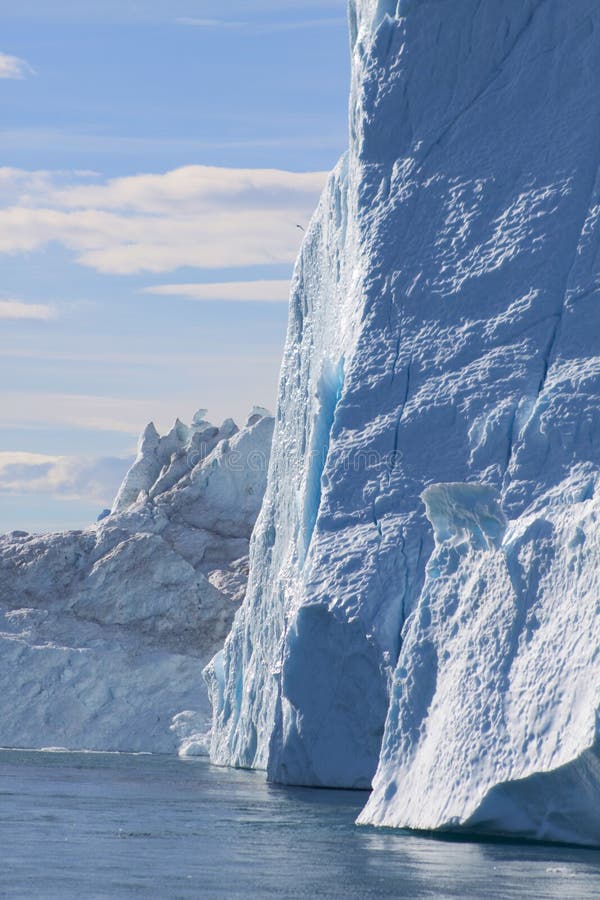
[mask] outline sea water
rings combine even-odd
[[[0,897],[42,900],[157,898],[163,900],[257,897],[292,898],[477,898],[510,900],[600,897],[600,851],[532,844],[443,840],[357,827],[353,823],[366,797],[365,793],[287,788],[267,785],[262,774],[214,768],[205,761],[146,755],[86,754],[55,752],[0,751]]]

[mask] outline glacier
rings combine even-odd
[[[14,532],[0,537],[0,746],[29,748],[60,747],[75,750],[203,753],[209,721],[208,698],[199,673],[223,642],[246,587],[249,539],[263,498],[274,418],[264,408],[253,409],[244,428],[227,419],[219,428],[210,424],[201,409],[189,427],[178,420],[169,433],[161,437],[151,423],[142,434],[136,460],[125,477],[112,508],[96,524],[82,531],[36,535]]]
[[[461,828],[599,844],[598,691],[596,500],[600,445],[600,90],[600,8],[595,0],[457,0],[349,0],[352,65],[349,148],[329,179],[295,267],[268,483],[250,549],[249,588],[226,643],[205,671],[213,708],[211,759],[217,764],[264,769],[271,781],[307,785],[374,789],[360,823],[422,829]]]

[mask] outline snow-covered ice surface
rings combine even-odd
[[[169,434],[161,438],[150,424],[140,439],[138,457],[123,482],[111,514],[84,531],[31,536],[17,532],[0,537],[0,746],[170,752],[180,747],[184,753],[202,753],[209,721],[208,700],[201,678],[202,667],[223,642],[246,587],[249,540],[264,493],[274,420],[263,410],[255,410],[242,430],[229,419],[219,428],[209,425],[201,410],[189,427],[178,421]]]
[[[600,7],[595,0],[460,0],[448,4],[423,0],[350,0],[352,78],[349,149],[330,179],[296,265],[271,464],[265,500],[252,543],[248,594],[225,645],[207,671],[214,709],[211,757],[217,763],[265,768],[273,781],[366,788],[376,770],[391,687],[392,699],[375,790],[361,821],[418,828],[477,827],[556,839],[600,842],[596,711],[598,707],[596,484],[600,451]],[[428,486],[429,522],[419,497]]]

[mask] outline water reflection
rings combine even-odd
[[[365,801],[365,793],[268,786],[260,774],[213,768],[204,761],[185,762],[166,757],[0,752],[0,835],[4,860],[0,872],[0,895],[8,897],[43,897],[48,900],[88,897],[116,900],[142,897],[179,898],[295,897],[310,898],[482,898],[489,900],[564,898],[565,893],[582,900],[600,897],[600,852],[507,843],[442,840],[354,826],[354,821]]]

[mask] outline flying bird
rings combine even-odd
[[[297,224],[296,227],[302,231],[304,232],[306,230],[299,224]]]

